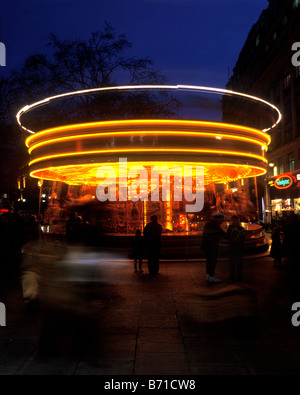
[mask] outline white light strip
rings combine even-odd
[[[243,97],[257,101],[262,103],[268,106],[277,112],[278,118],[276,122],[269,128],[263,130],[264,133],[275,127],[281,120],[282,116],[278,108],[274,105],[264,100],[257,97],[242,93],[224,89],[218,88],[200,86],[184,85],[125,85],[123,86],[119,86],[96,88],[75,91],[57,95],[53,96],[31,104],[32,105],[27,105],[20,109],[16,115],[16,118],[18,123],[22,129],[32,134],[36,133],[35,132],[23,126],[20,120],[21,116],[33,109],[51,102],[61,98],[79,95],[83,95],[91,93],[102,92],[116,90],[131,90],[154,89],[162,89],[179,90],[190,91],[188,90],[197,91],[213,92],[217,93],[228,94]]]

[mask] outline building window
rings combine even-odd
[[[290,74],[286,76],[283,81],[284,89],[286,89],[290,86],[290,82],[291,76]]]
[[[277,176],[278,174],[278,168],[279,167],[275,166],[273,168],[273,176]]]
[[[285,15],[283,19],[282,24],[284,26],[286,26],[288,21],[287,15]]]
[[[256,46],[258,46],[260,42],[260,38],[259,35],[257,35],[256,40]]]
[[[279,161],[278,166],[278,174],[283,174],[284,172],[284,167],[282,157]]]
[[[274,89],[274,94],[275,98],[279,98],[280,94],[280,86],[279,81],[276,81]]]
[[[292,154],[291,152],[288,156],[288,162],[289,170],[290,172],[295,170],[295,160],[293,152]]]

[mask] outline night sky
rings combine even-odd
[[[28,55],[47,52],[46,44],[50,33],[56,34],[59,39],[88,38],[93,31],[103,30],[106,20],[119,33],[124,33],[133,46],[129,53],[131,55],[151,58],[156,68],[167,77],[167,82],[171,84],[187,84],[213,86],[224,88],[226,84],[249,32],[261,13],[268,5],[268,0],[10,0],[0,0],[0,41],[6,45],[6,67],[0,67],[0,77],[8,74],[13,70],[19,70]]]

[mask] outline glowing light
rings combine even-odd
[[[143,229],[146,226],[147,222],[147,204],[145,200],[143,202]]]
[[[124,149],[102,150],[98,150],[75,152],[67,152],[59,154],[54,154],[41,157],[32,160],[29,164],[30,167],[33,164],[41,161],[59,158],[66,157],[70,157],[77,156],[98,154],[119,153],[132,153],[136,152],[140,153],[142,149],[129,149]],[[202,149],[180,149],[180,152],[191,153],[205,153],[225,155],[234,156],[240,156],[252,158],[255,158],[262,161],[267,163],[267,159],[262,156],[256,155],[255,154],[236,151],[224,150]],[[178,149],[174,149],[164,148],[163,149],[157,148],[143,148],[142,151],[145,152],[170,152],[178,153]]]
[[[157,125],[162,126],[166,125],[172,127],[176,126],[176,127],[201,128],[207,127],[211,129],[216,128],[220,130],[232,131],[236,131],[243,134],[248,133],[263,139],[267,145],[271,142],[270,136],[266,133],[253,128],[233,124],[205,121],[172,120],[148,120],[133,120],[111,121],[106,121],[77,124],[57,127],[38,132],[28,137],[25,142],[27,147],[32,146],[34,141],[52,134],[51,139],[54,140],[53,135],[60,135],[64,132],[70,131],[75,135],[65,137],[80,138],[98,136],[97,133],[88,133],[74,134],[78,130],[82,132],[82,129],[91,129],[98,128],[105,129],[108,127],[112,129],[120,127],[132,127],[139,126],[144,128],[150,126],[155,127],[155,130],[135,130],[107,132],[99,132],[99,135],[104,135],[108,136],[119,135],[123,133],[137,134],[140,133],[154,133],[158,132],[165,133],[192,133],[216,137],[216,133],[212,131],[208,132],[200,131],[194,132],[182,130],[183,131],[171,130],[157,130]],[[245,139],[246,137],[238,135],[222,133],[222,137],[219,132],[217,135],[220,137],[240,138]],[[59,136],[58,139],[63,137]]]
[[[180,85],[138,85],[136,86],[123,86],[89,89],[53,96],[24,107],[17,113],[17,120],[20,126],[31,134],[26,140],[27,151],[32,155],[29,166],[33,166],[31,170],[31,176],[41,179],[61,181],[73,185],[97,185],[96,171],[99,167],[105,165],[116,165],[117,154],[127,157],[131,165],[135,164],[150,166],[155,164],[159,165],[172,163],[177,166],[183,166],[189,162],[196,166],[205,166],[204,180],[206,184],[213,182],[223,183],[227,184],[231,181],[266,174],[267,162],[265,155],[271,140],[270,136],[266,132],[277,125],[281,119],[281,113],[275,106],[259,98],[246,94],[223,89],[198,86]],[[238,97],[254,100],[277,112],[277,120],[270,128],[262,130],[232,124],[216,122],[167,119],[144,119],[107,121],[84,123],[55,127],[40,131],[36,133],[22,125],[21,116],[38,107],[59,99],[97,92],[120,91],[133,91],[141,89],[190,91],[206,93],[211,92],[217,94],[228,94]],[[166,208],[167,222],[172,225],[170,209]]]
[[[16,115],[17,122],[21,127],[24,130],[30,133],[36,133],[22,125],[21,120],[21,116],[38,107],[59,99],[69,97],[81,95],[86,95],[90,93],[102,92],[106,92],[116,90],[116,91],[135,90],[181,90],[185,91],[208,92],[216,93],[221,94],[229,94],[234,96],[241,97],[253,100],[257,102],[262,103],[270,108],[276,112],[278,117],[275,123],[270,127],[263,130],[265,132],[269,131],[277,125],[281,121],[282,117],[281,113],[276,106],[260,98],[254,96],[239,92],[218,88],[200,86],[184,85],[136,85],[130,86],[120,86],[97,88],[82,90],[75,91],[57,95],[47,98],[29,105],[27,105],[20,109]]]
[[[96,186],[98,185],[96,174],[99,167],[108,164],[105,162],[100,163],[64,165],[52,167],[47,167],[41,168],[31,171],[30,176],[36,178],[42,178],[45,180],[52,180],[61,181],[71,185],[81,185],[85,183]],[[266,171],[264,167],[244,165],[197,162],[185,162],[180,165],[199,166],[204,166],[204,174],[205,184],[208,184],[212,182],[227,182],[237,180],[239,176],[244,178],[247,177],[251,177],[266,174]],[[165,165],[171,168],[176,165],[178,165],[178,162],[151,162],[151,165],[156,166],[154,165],[160,166]],[[110,163],[110,166],[114,167],[118,177],[119,162]],[[139,164],[145,165],[145,163],[135,162],[130,162],[131,166],[141,165]]]
[[[74,140],[80,139],[97,138],[112,137],[116,136],[149,135],[179,135],[184,136],[207,137],[214,138],[216,134],[212,133],[198,132],[176,131],[126,131],[124,132],[110,132],[87,134],[82,134],[78,135],[54,138],[47,140],[34,144],[32,144],[28,150],[29,154],[35,149],[43,146],[55,143]],[[263,151],[267,146],[261,146],[261,141],[252,138],[241,136],[226,134],[225,133],[222,137],[218,135],[215,139],[222,140],[223,138],[249,142],[256,144],[262,147]],[[36,136],[40,137],[38,133]],[[26,144],[29,144],[28,140]]]
[[[290,187],[293,183],[294,181],[292,177],[288,175],[283,175],[285,176],[281,176],[276,179],[274,184],[277,189],[286,189]]]

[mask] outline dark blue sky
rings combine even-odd
[[[32,54],[46,52],[46,44],[50,33],[54,33],[61,39],[88,38],[93,31],[102,30],[106,21],[110,23],[118,33],[125,33],[128,39],[133,45],[131,54],[142,57],[148,56],[153,60],[154,64],[168,79],[170,84],[188,84],[214,86],[223,88],[228,80],[228,69],[231,73],[240,52],[252,25],[256,22],[260,14],[268,5],[268,0],[0,0],[0,41],[5,43],[7,52],[6,59],[7,67],[0,67],[0,77],[21,67],[26,57]]]

